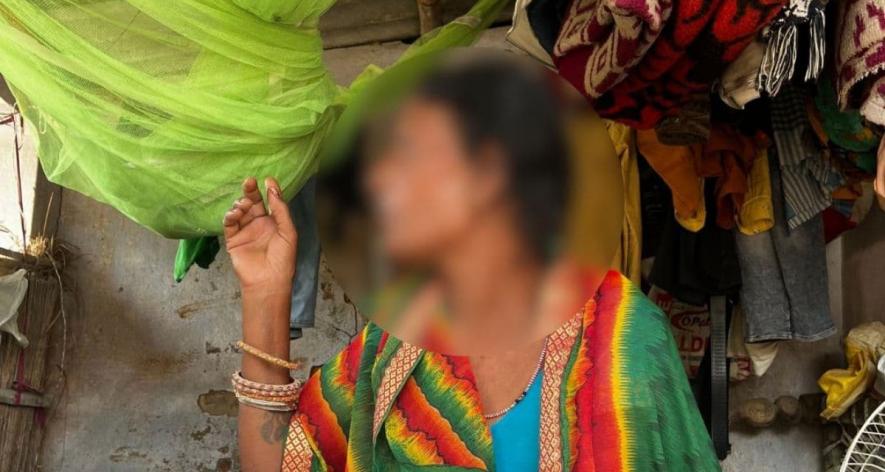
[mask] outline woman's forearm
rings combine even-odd
[[[259,292],[244,290],[242,299],[243,313],[243,338],[244,342],[278,358],[289,360],[289,322],[291,289],[282,288],[278,290],[263,290]],[[242,470],[249,472],[280,471],[282,462],[282,454],[291,413],[285,412],[271,412],[241,404],[239,408],[238,435]],[[273,365],[254,356],[243,353],[241,368],[243,377],[256,382],[272,384],[287,384],[290,380],[290,373],[284,368]]]

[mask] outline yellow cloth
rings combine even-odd
[[[769,169],[769,162],[766,149],[762,148],[758,152],[754,160],[748,176],[748,189],[745,195],[743,204],[738,211],[737,224],[740,231],[745,234],[752,235],[770,230],[774,225],[771,183]]]
[[[567,129],[571,147],[572,166],[571,197],[566,220],[566,249],[580,264],[603,268],[609,268],[620,245],[624,215],[624,201],[620,162],[602,119],[591,110],[576,111],[570,118]]]
[[[870,388],[876,377],[876,364],[878,360],[885,352],[885,324],[877,321],[858,326],[849,332],[845,340],[845,355],[849,366],[845,369],[831,369],[824,373],[818,380],[818,385],[826,394],[826,407],[820,415],[824,418],[830,420],[841,415],[864,393]]]
[[[704,179],[699,176],[698,167],[699,156],[702,152],[702,146],[698,145],[686,146],[670,146],[660,143],[654,130],[637,130],[636,135],[636,145],[649,164],[663,179],[671,190],[672,194],[675,218],[688,231],[697,232],[704,227],[706,219],[706,212],[704,194]]]
[[[638,285],[641,281],[641,218],[639,174],[634,132],[631,128],[623,124],[608,120],[604,120],[610,138],[619,161],[623,188],[624,210],[620,244],[615,254],[613,266],[633,282]]]

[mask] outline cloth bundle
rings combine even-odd
[[[751,198],[753,209],[765,210],[758,200],[767,194],[770,202],[770,192],[764,184],[750,182],[750,177],[754,175],[756,180],[766,177],[767,173],[758,169],[754,172],[754,161],[759,152],[751,139],[724,125],[715,125],[709,141],[703,145],[681,146],[670,146],[660,143],[655,132],[651,130],[637,131],[637,144],[640,152],[671,189],[676,219],[687,231],[698,232],[706,221],[706,211],[704,195],[704,178],[716,177],[715,192],[717,226],[730,230],[737,222],[750,233],[758,232],[754,227],[772,219],[770,213],[749,214],[744,208],[745,198],[752,185],[754,193]]]
[[[642,2],[641,7],[635,6],[639,2],[586,0],[575,3],[564,23],[557,45],[560,54],[553,58],[562,75],[592,100],[600,115],[642,129],[654,127],[663,118],[681,107],[697,93],[706,91],[722,72],[781,10],[786,0],[766,0],[751,2],[736,0],[682,0],[675,2]],[[585,24],[584,31],[571,23]],[[592,9],[597,14],[588,16],[587,11]],[[582,47],[576,47],[582,39],[586,44]],[[621,25],[633,25],[631,29]]]

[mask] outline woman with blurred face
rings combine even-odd
[[[372,320],[350,345],[302,383],[291,379],[283,361],[289,360],[289,306],[298,237],[276,182],[268,178],[266,203],[252,177],[243,182],[243,196],[225,216],[225,239],[243,293],[243,337],[249,348],[233,381],[241,402],[238,427],[243,470],[480,470],[719,470],[710,442],[696,409],[663,315],[618,273],[592,271],[577,265],[557,249],[570,185],[563,115],[556,93],[544,74],[506,57],[485,57],[451,63],[430,74],[397,109],[388,127],[377,133],[363,183],[386,255],[398,272],[422,273],[384,291]]]

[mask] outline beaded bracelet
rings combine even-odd
[[[271,364],[291,370],[295,370],[299,367],[299,363],[289,361],[276,357],[265,352],[240,340],[236,344],[237,347],[245,352],[261,359]]]

